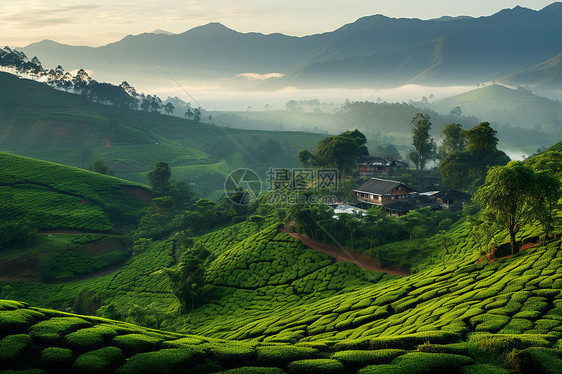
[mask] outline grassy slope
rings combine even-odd
[[[5,207],[16,210],[18,215],[32,215],[40,230],[65,228],[89,231],[111,231],[116,229],[123,218],[130,217],[136,218],[147,205],[132,192],[126,192],[127,187],[150,195],[147,187],[124,180],[75,168],[6,153],[0,152],[0,187]]]
[[[257,372],[275,372],[273,366],[288,372],[359,372],[425,373],[439,370],[450,373],[470,372],[485,373],[496,372],[507,373],[502,367],[508,354],[513,348],[520,350],[516,357],[527,365],[524,372],[531,368],[548,373],[558,373],[562,364],[560,346],[562,334],[562,274],[560,270],[560,240],[523,252],[512,259],[481,266],[467,264],[444,269],[436,268],[411,277],[369,285],[355,283],[343,292],[299,305],[281,305],[278,293],[270,300],[259,294],[260,287],[248,294],[233,293],[205,310],[216,309],[203,321],[198,319],[199,309],[188,323],[188,331],[202,330],[206,337],[158,331],[114,321],[33,308],[17,302],[0,302],[0,362],[7,368],[21,369],[36,368],[58,371],[65,367],[96,372],[149,372],[157,365],[161,372],[172,372],[181,368],[199,372],[215,372],[242,366],[270,367]],[[240,260],[222,265],[234,267],[244,262],[242,252]],[[273,241],[288,242],[289,238],[276,234]],[[249,303],[235,311],[227,304]],[[268,236],[272,229],[267,228],[257,236]],[[250,279],[260,284],[255,272],[251,272]],[[232,259],[227,249],[220,255]],[[139,288],[142,278],[129,288]],[[236,340],[217,340],[222,335]],[[260,296],[263,303],[255,303]],[[304,256],[315,256],[301,251]],[[231,269],[230,276],[238,275]],[[96,286],[103,286],[98,279]]]
[[[128,231],[134,226],[146,204],[135,192],[150,198],[148,187],[124,180],[75,168],[0,152],[0,207],[5,217],[17,218],[28,217],[39,232],[54,232],[61,230],[76,233],[72,235],[40,235],[33,243],[17,248],[0,251],[0,266],[3,278],[36,280],[44,269],[45,260],[53,267],[57,267],[57,262],[61,264],[58,270],[54,271],[59,279],[70,278],[109,266],[123,261],[126,256],[125,246],[119,235]]]
[[[86,167],[95,159],[102,158],[116,171],[118,176],[142,182],[146,182],[146,172],[158,161],[170,162],[176,177],[185,177],[196,183],[203,191],[211,192],[220,189],[224,183],[224,178],[230,171],[240,167],[249,167],[264,171],[269,167],[298,167],[295,155],[301,149],[314,147],[323,135],[298,132],[273,132],[224,128],[164,115],[120,109],[91,103],[81,96],[57,91],[38,83],[20,79],[5,73],[0,73],[0,150],[75,166]],[[270,150],[265,144],[271,139],[279,143],[282,152],[274,158],[266,152]],[[88,149],[93,155],[89,160],[79,156],[82,148]]]
[[[526,90],[516,90],[500,85],[491,85],[437,101],[430,106],[442,112],[446,112],[457,106],[462,108],[463,113],[475,115],[482,119],[502,125],[518,126],[527,129],[535,129],[537,125],[541,125],[540,129],[554,135],[562,114],[562,105],[558,102],[536,95]]]

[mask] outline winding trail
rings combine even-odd
[[[336,259],[338,262],[343,261],[353,263],[358,266],[365,269],[385,273],[402,277],[408,276],[411,274],[395,268],[390,268],[381,266],[380,262],[367,255],[350,251],[344,248],[315,241],[304,234],[290,232],[289,227],[280,227],[280,232],[285,233],[301,241],[303,244],[311,249],[324,253]]]

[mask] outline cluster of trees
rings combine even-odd
[[[493,167],[488,171],[484,185],[479,188],[475,195],[475,199],[483,208],[483,218],[490,224],[507,231],[510,237],[511,255],[516,248],[516,236],[524,226],[534,221],[542,225],[545,237],[549,237],[556,225],[556,218],[554,212],[559,200],[562,196],[560,178],[548,170],[537,170],[518,161],[513,161],[504,166]],[[536,167],[542,163],[538,161],[531,164]],[[562,168],[558,168],[559,174]]]
[[[366,144],[367,140],[364,134],[357,130],[344,132],[338,135],[328,137],[320,141],[313,153],[307,150],[300,151],[297,157],[299,161],[305,168],[312,167],[330,167],[338,170],[341,175],[343,180],[355,169],[357,158],[369,155]]]
[[[366,216],[341,214],[334,218],[333,211],[325,205],[317,204],[310,204],[306,205],[293,205],[288,209],[286,221],[295,222],[295,227],[298,232],[303,233],[314,240],[329,244],[336,244],[360,253],[377,253],[376,247],[401,240],[409,240],[411,246],[413,240],[432,236],[450,228],[461,216],[460,212],[442,211],[436,212],[426,208],[411,211],[407,214],[399,218],[386,215],[381,206],[374,206],[368,211]],[[410,258],[403,258],[403,265],[410,264]]]
[[[15,69],[18,73],[37,74],[43,70],[41,63],[37,57],[33,57],[30,61],[23,51],[13,50],[7,46],[0,50],[0,66],[9,67]]]
[[[458,124],[451,124],[446,126],[442,132],[443,143],[440,149],[440,161],[438,169],[442,177],[443,184],[449,187],[461,190],[474,190],[477,186],[482,184],[486,175],[488,168],[492,166],[499,166],[504,165],[509,162],[509,157],[502,151],[497,149],[498,139],[496,136],[497,132],[492,128],[488,122],[483,122],[478,125],[466,131],[462,130],[462,126]]]
[[[477,186],[482,184],[489,166],[505,165],[509,161],[509,157],[503,152],[497,149],[498,140],[497,133],[488,122],[483,122],[468,130],[463,130],[462,125],[455,123],[447,124],[441,132],[442,145],[438,148],[434,139],[430,134],[432,125],[428,115],[418,113],[412,120],[412,140],[413,147],[410,151],[408,156],[415,166],[418,172],[423,171],[430,160],[440,159],[438,169],[442,179],[442,184],[451,188],[468,191],[473,191]]]

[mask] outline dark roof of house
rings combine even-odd
[[[414,190],[402,182],[396,181],[377,178],[372,178],[365,183],[353,191],[357,192],[370,193],[379,195],[383,195],[391,193],[395,189],[400,186],[405,186],[408,190],[412,191]]]
[[[390,210],[395,211],[399,213],[407,212],[416,208],[416,204],[408,200],[403,200],[399,201],[388,204],[385,205],[384,208]]]
[[[443,190],[438,192],[437,194],[433,195],[433,197],[438,198],[450,200],[465,200],[469,199],[469,195],[460,191],[452,189],[446,189],[448,190]]]

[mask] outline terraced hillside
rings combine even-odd
[[[561,350],[552,335],[473,334],[465,342],[459,334],[441,331],[428,331],[416,334],[388,336],[361,341],[318,341],[313,343],[287,344],[225,340],[153,330],[126,323],[88,316],[83,316],[34,307],[22,302],[0,300],[0,373],[30,372],[41,373],[85,372],[90,373],[168,373],[184,372],[203,373],[361,373],[497,373],[530,372],[559,373],[562,367]]]
[[[40,277],[46,280],[64,279],[91,272],[124,261],[128,253],[121,235],[136,227],[136,223],[152,196],[148,187],[120,179],[61,165],[0,152],[0,192],[3,238],[0,253],[0,276],[4,279],[36,279]],[[20,230],[27,230],[28,234],[37,232],[40,236],[29,236],[27,242],[18,237],[9,238]]]

